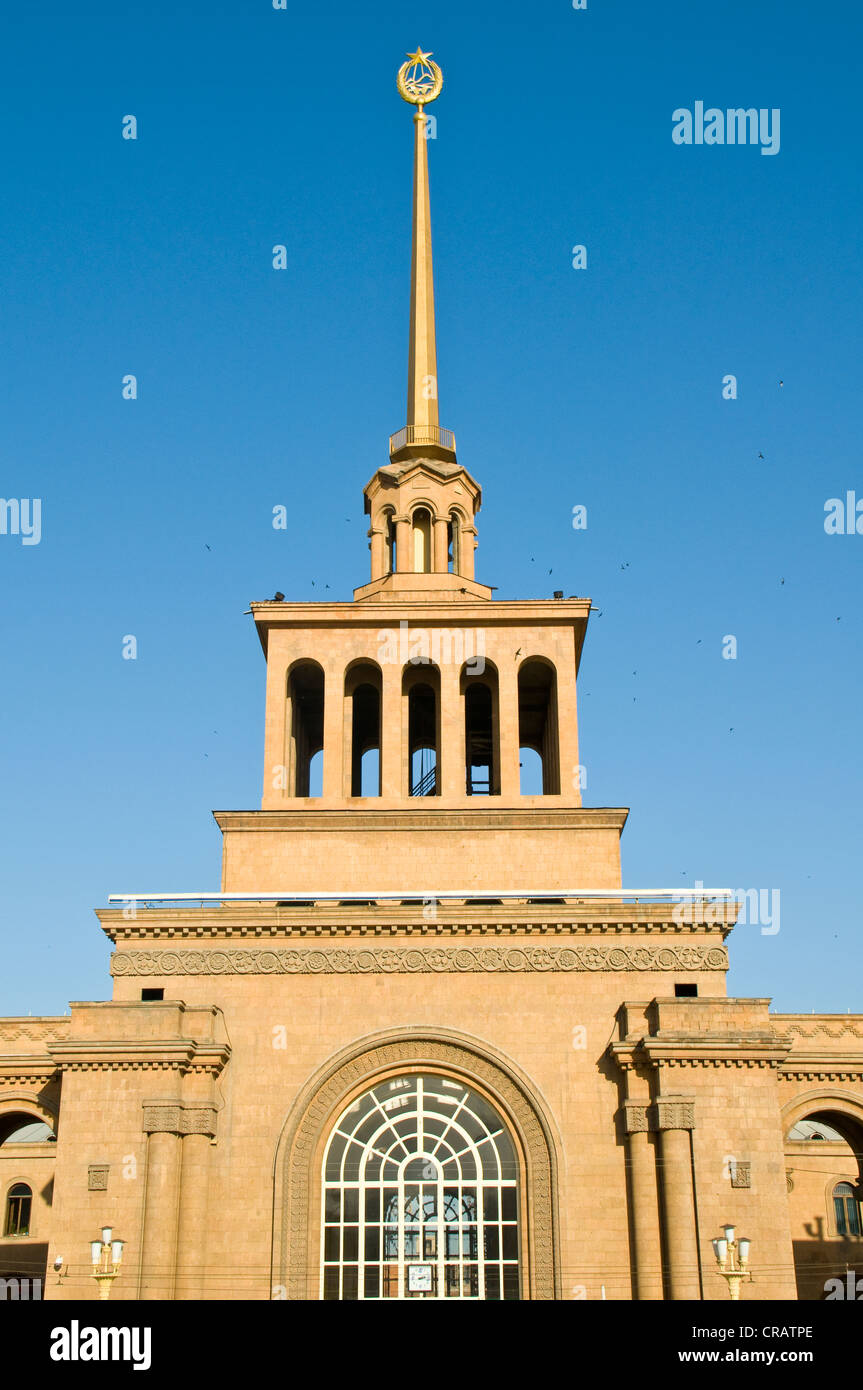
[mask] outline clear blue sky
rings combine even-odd
[[[581,733],[587,804],[632,807],[623,842],[625,884],[780,889],[781,931],[733,933],[730,990],[790,1009],[860,1008],[861,537],[824,534],[824,501],[863,486],[860,445],[861,375],[859,5],[741,0],[718,6],[589,0],[586,13],[559,3],[293,4],[280,13],[268,1],[47,4],[7,12],[2,30],[2,496],[43,499],[41,544],[0,535],[3,723],[0,1013],[61,1012],[71,999],[109,997],[108,946],[91,911],[115,891],[219,888],[220,837],[209,810],[260,804],[265,666],[246,607],[281,588],[291,599],[345,598],[368,576],[362,486],[386,457],[386,435],[404,422],[412,121],[393,84],[403,54],[421,42],[445,68],[431,161],[442,423],[457,431],[460,459],[484,485],[477,575],[507,598],[589,593],[596,604],[581,669]],[[781,150],[674,145],[671,112],[695,104],[781,109]],[[294,513],[288,532],[272,530],[273,505]],[[139,400],[121,400],[123,374],[138,376]],[[138,117],[138,141],[121,139],[122,116]],[[288,270],[272,270],[273,244],[288,246]],[[738,376],[738,400],[721,399],[724,374]],[[138,660],[121,659],[123,635],[137,635]],[[573,244],[588,246],[588,269],[571,268]],[[571,529],[576,503],[588,506],[588,530]],[[738,637],[738,660],[721,659],[724,635]]]

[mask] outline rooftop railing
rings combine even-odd
[[[391,456],[407,445],[416,445],[431,444],[436,445],[454,453],[456,448],[455,434],[451,431],[437,426],[419,425],[407,425],[389,437],[389,452]]]

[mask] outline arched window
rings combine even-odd
[[[16,1183],[10,1189],[7,1195],[4,1228],[4,1236],[27,1236],[30,1232],[32,1197],[32,1190],[26,1183]]]
[[[863,1232],[861,1225],[860,1203],[854,1188],[849,1182],[841,1182],[836,1184],[833,1190],[833,1199],[836,1228],[838,1236],[860,1236]]]
[[[497,669],[489,662],[484,662],[483,676],[472,676],[468,668],[463,669],[461,676],[461,690],[464,698],[466,795],[500,795],[499,766],[499,710]]]
[[[439,744],[439,672],[430,662],[406,668],[403,678],[403,692],[408,704],[408,791],[411,796],[439,795],[440,791]]]
[[[416,1074],[383,1080],[351,1104],[340,1117],[327,1143],[323,1167],[322,1297],[327,1300],[431,1298],[486,1299],[519,1299],[518,1161],[512,1139],[500,1115],[486,1099],[459,1080],[433,1074]]]
[[[27,1114],[13,1114],[0,1123],[0,1145],[47,1143],[56,1142],[56,1136],[51,1127],[45,1122]]]
[[[521,768],[521,794],[558,794],[560,790],[556,673],[551,665],[542,660],[526,660],[518,672],[519,740]],[[537,758],[541,766],[540,785],[533,785],[530,772],[535,768],[538,773]]]
[[[415,572],[426,573],[431,572],[432,546],[432,529],[431,514],[427,508],[421,507],[415,510],[412,517],[413,566]]]
[[[289,786],[291,795],[299,797],[322,796],[324,709],[324,672],[315,662],[301,662],[291,670],[288,683],[290,754]]]
[[[373,662],[361,662],[348,669],[345,681],[345,693],[350,702],[351,737],[350,752],[351,785],[349,794],[354,797],[371,797],[381,795],[381,671]]]

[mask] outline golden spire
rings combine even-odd
[[[390,456],[425,453],[448,458],[454,457],[455,442],[451,432],[439,428],[432,250],[428,171],[428,119],[423,107],[436,98],[442,89],[443,79],[439,66],[430,60],[432,55],[418,48],[400,68],[396,86],[403,99],[416,107],[414,118],[413,232],[406,428],[391,437]]]

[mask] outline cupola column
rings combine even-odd
[[[433,570],[438,573],[446,573],[448,569],[448,530],[449,520],[447,516],[435,515],[433,521],[434,530],[433,541]]]
[[[372,581],[382,577],[387,573],[386,556],[386,535],[382,528],[371,527],[369,531],[371,554],[371,575]]]
[[[460,572],[463,577],[473,580],[475,576],[475,555],[477,528],[472,525],[461,526],[460,549]]]
[[[394,518],[396,533],[396,570],[400,573],[409,572],[413,567],[411,549],[411,527],[409,518],[405,516],[399,516]]]

